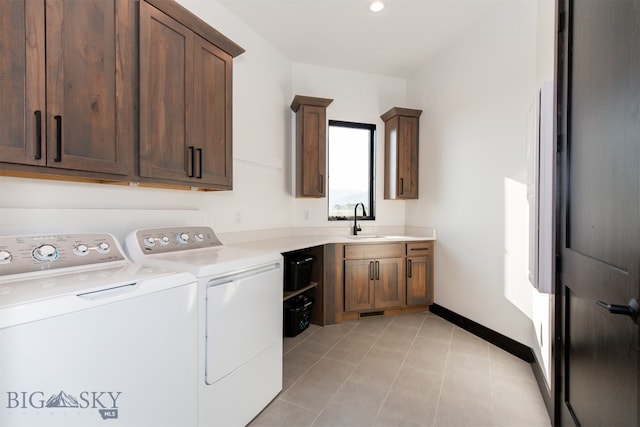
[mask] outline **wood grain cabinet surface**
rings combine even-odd
[[[406,302],[407,306],[427,304],[429,305],[433,303],[434,288],[433,285],[433,241],[427,241],[423,242],[407,243],[406,292]]]
[[[242,53],[243,49],[174,2],[165,0],[148,0],[140,2],[140,118],[139,173],[142,181],[193,186],[204,189],[232,190],[232,62],[234,57]]]
[[[419,164],[419,117],[423,111],[413,109],[394,107],[381,116],[385,124],[385,152],[384,175],[384,199],[418,199]]]
[[[290,107],[296,114],[296,197],[311,197],[320,198],[325,197],[326,193],[326,134],[327,123],[326,118],[326,108],[334,100],[296,95]]]
[[[344,308],[345,312],[354,311],[362,311],[405,306],[405,285],[404,244],[395,243],[393,244],[372,244],[350,245],[345,246],[344,277]]]
[[[122,180],[133,173],[134,143],[136,139],[134,94],[136,81],[135,49],[135,4],[127,0],[92,0],[74,1],[52,0],[17,0],[0,2],[0,93],[0,114],[3,123],[0,129],[0,159],[2,171]]]

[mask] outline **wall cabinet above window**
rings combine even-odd
[[[381,116],[385,126],[384,199],[418,199],[418,192],[419,168],[418,164],[419,158],[419,117],[423,111],[413,109],[394,107]]]
[[[334,100],[330,99],[319,98],[296,95],[290,107],[296,114],[296,197],[310,197],[321,198],[326,196],[326,131],[327,127],[326,114],[326,107]]]

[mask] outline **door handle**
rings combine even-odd
[[[633,321],[637,324],[638,322],[639,302],[633,297],[629,302],[627,306],[621,305],[610,304],[602,301],[597,301],[596,304],[601,307],[607,309],[610,313],[620,315],[625,315],[631,317]]]
[[[38,110],[34,112],[36,119],[36,147],[35,159],[39,161],[42,157],[42,111]]]
[[[198,156],[198,172],[196,176],[196,178],[201,179],[202,177],[202,148],[198,148],[196,149]]]
[[[62,158],[61,159],[62,153],[62,119],[60,115],[55,115],[54,119],[56,123],[56,148],[54,162],[61,162]]]
[[[187,169],[187,176],[192,179],[195,175],[195,147],[193,146],[188,146],[188,150]]]

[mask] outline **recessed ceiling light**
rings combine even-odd
[[[383,2],[379,0],[375,0],[377,1],[373,1],[370,5],[370,10],[375,13],[379,12],[383,10],[385,6]]]

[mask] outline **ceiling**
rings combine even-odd
[[[483,18],[502,2],[515,0],[385,0],[386,8],[377,15],[369,11],[370,0],[219,0],[219,2],[290,59],[295,62],[363,72],[395,77],[406,78],[464,32],[478,20]]]

